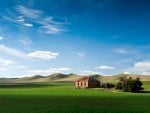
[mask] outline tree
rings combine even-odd
[[[143,90],[142,86],[143,84],[140,80],[140,78],[132,79],[131,77],[129,78],[127,80],[127,78],[123,80],[122,79],[117,83],[116,88],[117,89],[122,89],[126,92],[140,92],[138,91]]]
[[[123,89],[123,83],[124,82],[120,81],[116,84],[116,89]]]
[[[116,86],[114,84],[110,83],[102,83],[100,87],[103,88],[114,88]]]

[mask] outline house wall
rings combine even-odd
[[[100,86],[100,82],[98,81],[89,81],[88,85],[89,83],[88,87],[91,88],[95,88]]]
[[[75,87],[78,88],[95,88],[100,86],[100,82],[98,81],[77,81],[79,82],[75,82]]]
[[[75,87],[78,88],[87,88],[88,86],[88,82],[86,81],[78,81],[80,82],[75,82]]]

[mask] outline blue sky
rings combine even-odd
[[[0,3],[0,71],[0,77],[14,77],[31,76],[37,74],[46,75],[59,72],[66,73],[74,73],[86,75],[91,74],[96,74],[109,75],[123,73],[130,73],[147,75],[150,74],[150,9],[150,0],[27,0],[7,0],[3,1],[1,0]]]

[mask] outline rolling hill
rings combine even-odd
[[[52,74],[47,76],[36,75],[31,77],[13,78],[0,78],[0,83],[28,83],[43,82],[41,83],[46,82],[73,82],[81,78],[82,77],[84,76],[75,74],[70,74],[54,73],[56,74]],[[92,76],[103,82],[110,82],[114,83],[118,81],[119,81],[120,77],[130,77],[135,78],[139,77],[141,80],[142,81],[150,81],[150,76],[148,75],[136,75],[124,74],[120,74],[118,75],[107,76],[95,75],[90,75]]]

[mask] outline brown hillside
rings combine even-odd
[[[16,78],[0,78],[0,83],[24,83],[39,82],[73,82],[81,78],[82,77],[84,76],[73,74],[66,74],[56,73],[51,75],[45,76],[38,75],[30,77]],[[150,81],[150,75],[136,75],[122,74],[118,74],[120,75],[105,76],[95,75],[91,75],[94,77],[103,82],[110,82],[115,83],[119,81],[120,77],[130,77],[135,78],[139,77],[141,80],[142,81]]]

